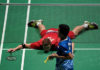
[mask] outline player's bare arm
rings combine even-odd
[[[26,48],[30,48],[30,44],[21,44],[23,45],[19,45],[15,48],[11,48],[7,51],[10,52],[14,52],[21,49]]]

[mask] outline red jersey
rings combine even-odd
[[[60,38],[58,36],[58,29],[52,28],[51,28],[47,30],[44,30],[40,33],[42,37],[39,41],[32,43],[31,44],[31,48],[36,49],[41,49],[43,39],[48,38],[50,39],[52,45],[54,45],[53,48],[53,49],[57,49],[55,48],[57,47],[59,42],[60,42]],[[70,31],[68,35],[69,37],[74,38],[72,36],[75,34],[71,31]]]

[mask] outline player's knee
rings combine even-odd
[[[76,37],[78,34],[79,34],[77,30],[72,30],[72,31]]]
[[[76,37],[78,34],[77,32],[74,33]]]

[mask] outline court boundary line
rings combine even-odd
[[[25,34],[24,39],[24,43],[26,43],[27,37],[28,25],[27,24],[29,20],[30,9],[30,5],[28,5],[27,10],[26,23],[25,28],[25,32],[24,36]],[[23,49],[22,58],[21,66],[21,70],[24,70],[24,66],[25,54],[25,49]],[[28,0],[28,4],[32,3],[31,2],[31,0]]]
[[[0,63],[1,65],[2,54],[3,46],[5,34],[7,21],[8,11],[9,5],[7,5],[5,10],[5,14],[3,27],[2,35],[1,39],[2,37],[1,41],[0,50]],[[7,3],[11,2],[9,1],[11,0],[7,0]]]
[[[88,50],[86,51],[91,50],[100,50],[100,48],[75,48],[75,50]],[[24,49],[26,50],[30,50],[28,51],[35,50],[39,50],[37,49]],[[8,50],[8,48],[4,48],[6,49],[2,49],[4,50]],[[22,48],[21,50],[23,50]]]
[[[72,3],[68,4],[60,3],[41,3],[43,4],[39,3],[33,3],[29,4],[25,3],[7,3],[9,4],[5,3],[0,3],[0,5],[26,5],[39,6],[100,6],[100,3],[87,3],[89,4],[85,3],[75,3],[77,4]]]
[[[75,50],[88,50],[86,51],[91,50],[100,50],[100,48],[75,48]]]

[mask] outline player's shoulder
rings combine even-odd
[[[71,40],[70,37],[68,37],[64,40],[59,42],[59,45],[63,45],[68,43],[72,41]]]
[[[68,35],[67,38],[64,40],[67,42],[71,42],[71,39]]]
[[[71,39],[68,35],[65,40],[62,42],[66,42],[71,41]]]
[[[67,40],[64,40],[59,42],[59,46],[64,46],[67,42]]]

